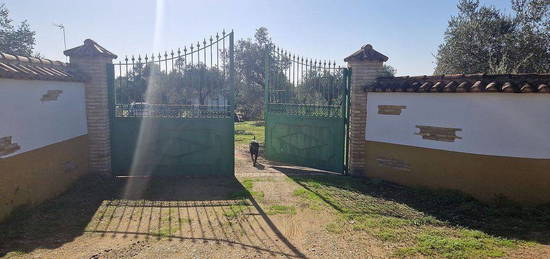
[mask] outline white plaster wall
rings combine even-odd
[[[367,111],[366,140],[452,151],[487,155],[530,158],[550,159],[550,95],[544,94],[514,94],[492,93],[384,93],[368,92]],[[421,125],[463,129],[455,134],[463,138],[453,142],[446,142],[423,139],[421,135],[415,135],[419,130],[415,125]],[[404,105],[408,107],[399,115],[384,115],[378,114],[378,105]]]
[[[20,146],[19,151],[2,157],[7,157],[87,134],[87,125],[85,107],[85,99],[84,84],[76,82],[66,82],[31,80],[0,79],[0,137],[12,136],[12,141]],[[42,96],[49,90],[63,90],[56,101],[41,101]]]

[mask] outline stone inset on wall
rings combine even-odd
[[[403,109],[405,109],[408,107],[401,105],[378,105],[378,114],[387,115],[400,115]]]
[[[380,157],[376,158],[376,160],[381,167],[385,167],[403,171],[410,171],[410,165],[406,162],[402,160],[390,158]]]
[[[12,143],[12,138],[11,136],[8,136],[0,138],[0,156],[2,156],[10,154],[15,152],[20,149],[20,146],[16,143]]]
[[[424,139],[439,141],[450,142],[455,142],[456,139],[462,139],[462,137],[457,136],[455,132],[460,131],[463,129],[455,128],[450,128],[430,126],[416,125],[416,127],[420,129],[420,132],[414,134],[416,135],[420,135]]]
[[[57,100],[59,96],[63,91],[61,90],[48,90],[47,93],[42,96],[41,101],[53,101]]]

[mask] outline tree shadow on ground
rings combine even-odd
[[[457,226],[480,231],[495,236],[528,241],[533,241],[543,244],[550,244],[550,205],[532,206],[521,206],[501,198],[490,204],[485,204],[463,193],[456,191],[408,187],[376,179],[339,176],[308,170],[301,170],[275,166],[273,168],[285,174],[306,189],[313,192],[335,209],[341,212],[366,213],[380,213],[380,215],[402,218],[411,218],[420,215],[431,216],[445,223],[449,226]],[[366,202],[357,202],[351,197],[332,195],[319,191],[320,188],[311,188],[311,184],[319,185],[323,187],[343,189],[364,195]],[[397,207],[406,208],[401,210],[393,209]],[[387,205],[387,210],[383,209]]]
[[[87,176],[76,183],[69,191],[57,198],[31,209],[23,209],[19,211],[5,223],[0,225],[0,257],[12,251],[27,253],[39,248],[54,249],[86,233],[107,238],[112,237],[156,239],[225,244],[275,256],[300,257],[304,256],[278,229],[249,193],[235,177],[197,178],[120,178]]]

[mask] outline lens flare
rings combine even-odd
[[[151,119],[147,117],[142,117],[140,127],[136,148],[133,156],[131,168],[129,174],[129,178],[125,187],[124,196],[125,199],[139,199],[147,188],[150,177],[153,172],[156,161],[152,161],[148,154],[152,152],[163,152],[160,150],[152,150],[158,148],[163,148],[155,145],[156,134],[158,134],[157,130],[154,126]],[[164,24],[165,0],[157,0],[155,8],[155,23],[153,41],[153,49],[155,53],[160,53],[160,43],[162,39]],[[153,70],[161,68],[154,65],[156,64],[149,64],[150,73],[147,82],[147,86],[144,98],[146,110],[148,104],[152,103],[152,98],[157,90],[158,73],[154,73]]]

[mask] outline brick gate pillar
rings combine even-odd
[[[350,141],[349,158],[350,174],[354,176],[365,176],[366,160],[366,138],[365,140],[367,117],[367,93],[364,89],[365,85],[374,82],[377,77],[383,72],[383,63],[388,60],[388,57],[374,50],[370,44],[367,44],[344,60],[351,69],[351,91],[350,96],[351,100],[350,115]]]
[[[107,65],[111,63],[117,56],[90,39],[86,39],[83,45],[64,51],[65,55],[70,57],[70,65],[82,73],[86,75],[88,80],[85,83],[86,107],[89,144],[88,150],[90,171],[101,173],[111,173],[111,158],[110,135],[109,121]]]

